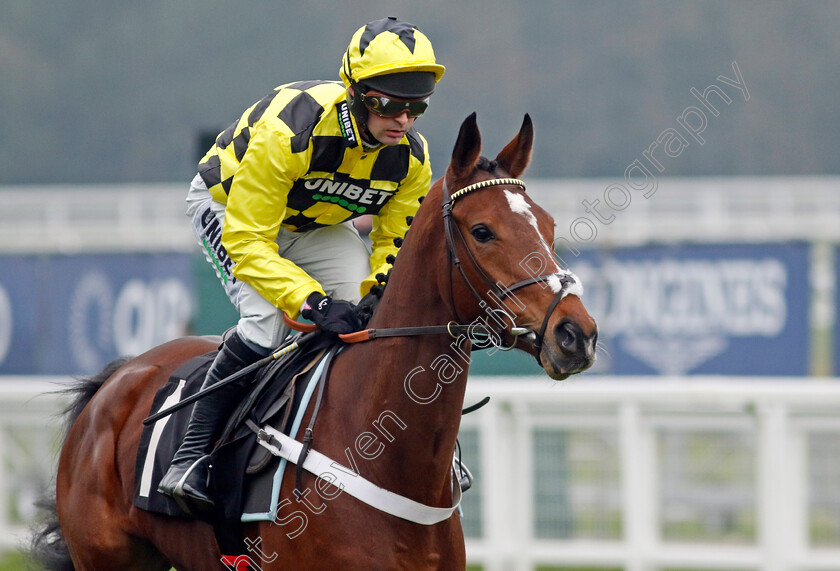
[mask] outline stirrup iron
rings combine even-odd
[[[465,492],[472,487],[474,479],[473,475],[462,461],[456,456],[455,456],[452,463],[453,469],[457,477],[462,492]]]
[[[213,508],[212,500],[209,505],[200,501],[193,496],[188,495],[184,489],[185,484],[187,480],[193,473],[197,469],[201,469],[201,464],[208,461],[211,455],[207,454],[200,457],[186,470],[172,490],[171,496],[178,506],[187,513],[193,515]],[[204,485],[205,491],[209,493],[209,467],[208,465]]]

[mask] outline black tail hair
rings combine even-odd
[[[33,528],[28,554],[32,565],[36,568],[51,571],[71,571],[75,569],[62,533],[58,520],[55,491],[54,487],[36,502],[36,506],[41,512],[41,519]],[[72,426],[85,407],[106,380],[128,361],[129,357],[122,357],[110,363],[99,373],[92,377],[80,380],[69,388],[62,389],[56,392],[71,396],[71,402],[60,414],[65,417],[64,441]]]

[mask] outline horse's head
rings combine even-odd
[[[597,325],[580,300],[583,289],[577,277],[557,264],[551,245],[554,239],[554,222],[552,217],[529,197],[522,182],[516,179],[529,164],[533,140],[533,125],[527,114],[517,136],[491,161],[481,156],[481,141],[476,119],[474,113],[462,124],[449,167],[443,181],[442,196],[448,247],[451,260],[460,270],[452,268],[452,287],[456,297],[456,312],[461,320],[482,317],[489,329],[497,329],[506,344],[518,338],[517,347],[535,356],[549,376],[559,380],[589,368],[595,360]]]

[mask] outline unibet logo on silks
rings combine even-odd
[[[355,133],[352,123],[349,107],[346,101],[344,101],[338,106],[340,119],[339,124],[342,134],[345,138],[351,147],[355,147],[357,144]]]
[[[346,209],[358,214],[371,213],[376,213],[394,193],[374,188],[366,188],[348,181],[337,181],[319,178],[304,180],[304,188],[312,192],[311,198],[316,201],[335,203]]]

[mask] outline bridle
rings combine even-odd
[[[450,266],[450,294],[457,318],[457,310],[454,300],[452,268],[457,268],[480,308],[492,307],[470,279],[461,261],[456,241],[461,243],[467,258],[481,278],[488,291],[501,303],[515,291],[531,285],[557,278],[561,286],[547,310],[538,333],[514,324],[508,329],[500,325],[498,331],[494,331],[501,341],[503,331],[508,331],[515,340],[510,346],[497,346],[505,351],[514,347],[519,336],[534,336],[535,359],[541,368],[542,364],[540,357],[544,336],[551,316],[561,301],[569,292],[569,287],[577,283],[577,278],[570,272],[532,276],[507,286],[501,285],[494,281],[473,254],[453,215],[453,207],[456,200],[471,192],[494,186],[513,185],[525,189],[524,181],[513,178],[499,178],[489,179],[468,185],[450,194],[444,177],[442,190],[443,196],[442,213],[444,221],[448,258]],[[451,322],[444,325],[367,329],[338,336],[344,343],[357,343],[384,337],[398,337],[437,334],[447,334],[454,338],[467,334],[471,340],[476,339],[476,324],[466,325]],[[284,314],[284,321],[290,327],[299,331],[315,331],[315,326],[294,321]]]
[[[450,270],[453,266],[458,269],[461,275],[480,307],[489,307],[487,302],[470,279],[459,258],[456,238],[461,243],[469,261],[483,281],[488,293],[492,292],[500,303],[513,292],[533,284],[549,281],[553,277],[558,277],[561,287],[548,307],[539,331],[535,332],[523,327],[512,326],[508,332],[514,337],[514,342],[507,349],[513,348],[519,336],[534,334],[535,357],[538,364],[542,366],[540,355],[544,337],[550,318],[558,305],[568,293],[569,286],[577,282],[572,273],[533,276],[514,283],[508,286],[504,286],[493,280],[471,251],[453,215],[453,208],[456,200],[471,192],[494,186],[509,185],[518,186],[525,190],[525,184],[522,180],[514,178],[493,178],[468,185],[449,194],[444,176],[442,189],[443,197],[442,209]],[[454,295],[451,290],[453,281],[450,277],[450,295],[454,302]]]

